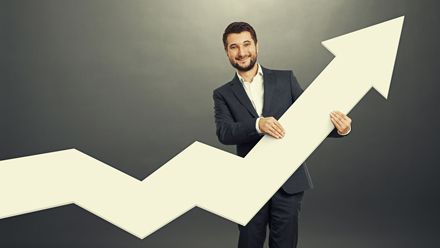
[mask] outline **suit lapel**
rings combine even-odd
[[[243,86],[236,75],[232,81],[231,87],[233,92],[242,105],[246,108],[251,115],[256,118],[258,117],[258,115],[251,102],[245,91]]]
[[[269,116],[273,96],[276,86],[276,80],[272,71],[262,67],[263,72],[264,86],[264,99],[262,115],[265,117]]]

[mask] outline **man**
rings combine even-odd
[[[292,71],[270,70],[260,66],[257,62],[258,49],[257,36],[252,26],[243,22],[234,22],[227,27],[223,35],[223,43],[226,54],[231,64],[237,70],[233,80],[215,90],[213,94],[215,114],[216,132],[220,142],[229,145],[236,145],[238,155],[244,157],[265,134],[277,139],[283,138],[285,131],[281,124],[277,121],[296,99],[301,95],[302,91]],[[240,232],[238,246],[240,248],[262,248],[265,240],[267,226],[269,226],[269,248],[296,248],[298,232],[298,218],[302,198],[305,190],[312,188],[312,183],[306,165],[302,164],[298,169],[258,212],[246,226],[239,225]],[[334,137],[341,137],[347,135],[351,129],[351,119],[339,111],[330,113],[330,119],[335,127],[329,136]],[[287,130],[292,133],[296,130]]]

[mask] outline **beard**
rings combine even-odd
[[[257,55],[253,56],[250,56],[250,60],[249,65],[244,67],[239,65],[238,62],[233,62],[235,61],[230,60],[231,65],[236,69],[241,72],[246,72],[252,69],[254,66],[257,60]]]

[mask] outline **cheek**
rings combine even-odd
[[[230,60],[234,60],[237,54],[233,52],[228,52],[228,54],[227,55]]]

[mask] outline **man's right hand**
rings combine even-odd
[[[275,118],[271,117],[260,117],[259,120],[258,126],[261,132],[265,134],[267,134],[275,138],[279,139],[283,137],[284,137],[285,133],[284,129],[282,126]]]

